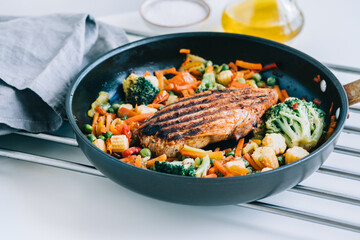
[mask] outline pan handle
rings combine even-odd
[[[348,99],[349,105],[352,105],[357,103],[360,102],[360,78],[359,80],[349,83],[345,85],[344,84],[344,88],[346,92]]]

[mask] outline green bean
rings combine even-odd
[[[113,133],[110,131],[108,131],[104,133],[104,137],[107,139],[112,137]]]

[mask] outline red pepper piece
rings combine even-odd
[[[128,157],[133,154],[138,154],[141,150],[141,148],[139,147],[132,147],[128,149],[123,152],[122,155],[124,158]]]
[[[261,70],[262,72],[267,71],[274,68],[278,68],[279,67],[275,64],[277,63],[273,63],[268,65],[267,65],[262,68]]]

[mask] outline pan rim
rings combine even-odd
[[[205,182],[214,184],[238,182],[242,179],[251,179],[255,177],[276,174],[279,172],[303,163],[306,162],[320,153],[327,147],[332,144],[334,140],[338,138],[344,127],[349,108],[346,94],[343,86],[334,74],[325,66],[317,60],[307,54],[289,46],[273,41],[257,37],[239,34],[212,32],[190,32],[186,33],[179,33],[169,34],[151,37],[128,43],[112,50],[104,54],[82,69],[70,86],[66,99],[66,113],[69,121],[76,135],[84,141],[87,146],[100,153],[101,152],[102,156],[114,164],[118,164],[136,171],[140,171],[145,175],[145,170],[150,174],[154,174],[164,177],[175,178],[179,178],[183,181],[200,181],[201,183]],[[338,119],[338,125],[331,137],[307,156],[299,160],[272,170],[255,174],[225,178],[195,178],[184,176],[173,175],[139,168],[123,162],[116,158],[100,150],[96,146],[89,142],[76,123],[75,117],[72,113],[72,102],[74,94],[78,86],[89,72],[108,59],[124,51],[146,44],[177,38],[202,37],[231,37],[250,41],[262,44],[279,49],[279,50],[288,52],[295,55],[317,67],[324,72],[334,84],[340,96],[341,106],[341,110]]]

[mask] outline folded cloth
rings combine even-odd
[[[35,17],[0,17],[0,135],[7,134],[19,130],[25,130],[31,132],[37,132],[54,131],[61,126],[65,112],[64,107],[66,94],[71,82],[83,67],[104,53],[127,42],[126,35],[122,29],[96,21],[90,16],[86,14],[56,14],[47,16]]]

